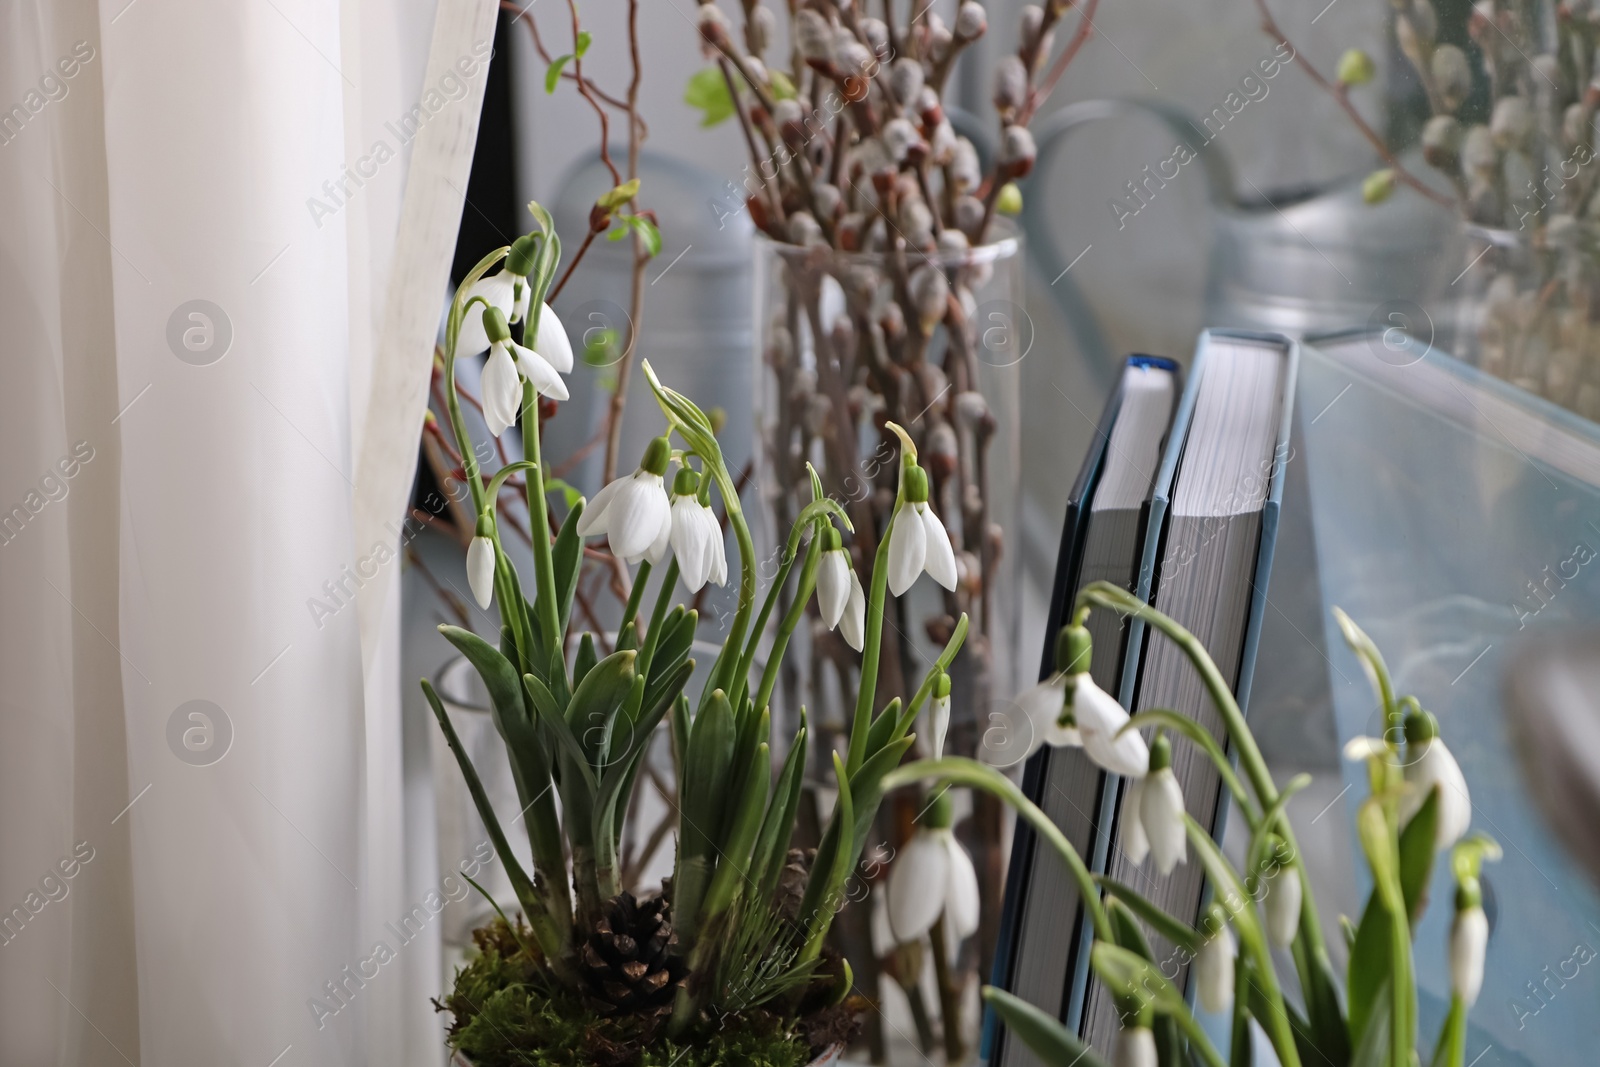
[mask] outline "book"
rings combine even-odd
[[[1231,330],[1204,330],[1152,491],[1136,592],[1192,632],[1207,649],[1246,710],[1270,577],[1288,452],[1299,345],[1282,336]],[[1221,720],[1192,665],[1177,647],[1136,621],[1129,629],[1118,698],[1130,709],[1167,708],[1194,719],[1226,742]],[[1096,869],[1135,887],[1167,912],[1192,922],[1199,915],[1204,881],[1202,865],[1191,860],[1164,878],[1132,864],[1119,846],[1133,813],[1122,811],[1126,783],[1118,779],[1113,786],[1112,814],[1094,858]],[[1182,787],[1186,811],[1214,834],[1225,819],[1220,776],[1204,754],[1185,742],[1173,745],[1173,770]],[[1110,996],[1098,982],[1087,985],[1079,1032],[1093,1048],[1111,1049],[1122,1025]],[[1187,965],[1175,946],[1152,934],[1151,949],[1177,987],[1185,987]]]
[[[1053,674],[1055,634],[1066,618],[1074,591],[1084,582],[1105,579],[1132,589],[1135,584],[1143,524],[1162,444],[1171,421],[1180,378],[1176,363],[1161,357],[1130,356],[1102,415],[1092,446],[1069,495],[1049,613],[1041,679]],[[994,981],[1067,1019],[1075,983],[1087,975],[1081,964],[1084,932],[1077,886],[1057,858],[1034,847],[1034,836],[1019,822],[1013,849]],[[1046,748],[1034,754],[1024,769],[1023,789],[1085,854],[1092,850],[1106,779],[1080,750]],[[1120,676],[1121,623],[1113,614],[1101,613],[1091,620],[1096,644],[1090,673],[1103,687],[1114,688]],[[1011,1041],[993,1024],[984,1033],[987,1061],[1005,1067],[1039,1067],[1039,1060],[1023,1043]]]
[[[1386,658],[1399,692],[1413,694],[1435,715],[1469,785],[1475,827],[1497,838],[1505,857],[1484,869],[1486,908],[1491,920],[1483,989],[1470,1017],[1465,1060],[1481,1067],[1575,1067],[1592,1063],[1600,1026],[1593,1004],[1600,981],[1600,897],[1540,813],[1534,799],[1560,772],[1555,764],[1520,773],[1506,700],[1509,673],[1520,648],[1600,621],[1600,427],[1406,336],[1357,332],[1313,339],[1306,347],[1299,400],[1329,663],[1325,666],[1338,738],[1381,734],[1382,724],[1360,667],[1339,636],[1328,610],[1337,604],[1368,632]],[[1441,855],[1432,876],[1432,903],[1415,935],[1421,1043],[1430,1045],[1448,1006],[1447,938],[1451,917],[1448,859]],[[1350,824],[1367,792],[1365,768],[1346,763],[1344,813]]]

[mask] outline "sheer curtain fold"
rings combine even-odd
[[[392,533],[384,547],[356,519],[358,441],[370,436],[369,402],[405,355],[380,352],[379,339],[412,147],[388,136],[393,153],[358,182],[352,168],[420,97],[434,11],[410,0],[264,0],[222,5],[189,0],[59,0],[0,11],[0,139],[0,583],[0,714],[7,728],[0,749],[0,1061],[9,1064],[436,1064],[438,1032],[422,994],[438,979],[434,934],[375,949],[407,898],[395,639],[398,603],[385,604],[364,653],[355,592],[365,583],[394,583],[400,564]]]

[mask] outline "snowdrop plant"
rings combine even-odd
[[[1305,866],[1285,807],[1310,778],[1303,775],[1278,788],[1222,673],[1192,633],[1115,585],[1097,581],[1082,589],[1056,645],[1056,672],[1021,701],[1007,728],[1080,733],[1050,743],[1079,745],[1107,771],[1131,777],[1122,808],[1163,877],[1193,853],[1211,884],[1211,902],[1196,924],[1164,911],[1133,887],[1092,872],[1057,827],[997,767],[950,756],[907,764],[887,774],[882,786],[967,787],[987,791],[1011,804],[1076,880],[1093,938],[1089,965],[1116,1005],[1124,1024],[1111,1049],[1089,1049],[1048,1012],[991,987],[983,995],[1010,1031],[1047,1063],[1064,1067],[1217,1067],[1246,1062],[1252,1027],[1263,1033],[1282,1067],[1329,1064],[1339,1067],[1464,1067],[1466,1016],[1481,986],[1489,928],[1482,908],[1481,865],[1500,856],[1492,838],[1467,832],[1471,810],[1465,782],[1439,735],[1438,723],[1412,698],[1398,696],[1378,649],[1350,618],[1334,609],[1343,634],[1367,671],[1383,713],[1388,741],[1364,737],[1350,746],[1350,754],[1367,763],[1371,791],[1357,812],[1357,834],[1374,886],[1359,921],[1345,923],[1350,962],[1342,979],[1333,971]],[[1085,620],[1097,609],[1137,619],[1176,645],[1191,663],[1223,722],[1222,736],[1169,709],[1119,716],[1105,709],[1086,673],[1092,650]],[[1243,866],[1235,866],[1204,827],[1183,811],[1181,790],[1172,770],[1171,746],[1179,742],[1194,745],[1216,768],[1248,832]],[[1423,951],[1449,958],[1452,1007],[1429,1053],[1418,1032],[1414,957]],[[1195,999],[1209,1012],[1232,1012],[1232,1056],[1217,1048],[1148,942],[1152,933],[1177,947],[1182,963],[1193,965]],[[1448,851],[1456,916],[1447,944],[1414,944],[1438,854]],[[1157,732],[1140,765],[1113,747],[1149,728]],[[1287,949],[1299,998],[1289,1000],[1273,948]],[[1096,731],[1104,744],[1088,745]]]
[[[579,1006],[595,1014],[614,1063],[617,1049],[706,1044],[748,1015],[798,1045],[848,1032],[850,965],[824,944],[885,794],[884,781],[916,740],[910,729],[926,707],[941,734],[950,710],[949,666],[967,636],[964,616],[914,695],[880,705],[876,686],[891,574],[951,578],[948,538],[927,499],[925,475],[903,430],[901,497],[887,536],[878,542],[865,592],[842,550],[852,522],[812,474],[813,498],[790,528],[775,578],[759,596],[754,542],[708,415],[641,365],[667,426],[632,471],[554,515],[539,434],[540,397],[557,394],[548,381],[518,370],[535,355],[512,339],[513,326],[537,340],[551,314],[544,302],[561,254],[548,214],[534,204],[539,231],[480,261],[457,292],[447,322],[443,361],[446,402],[477,518],[466,566],[475,600],[499,610],[495,641],[449,625],[440,630],[480,674],[509,759],[522,811],[495,811],[440,699],[426,680],[425,692],[512,887],[520,917],[482,931],[481,941],[508,970],[468,968],[457,980],[503,994],[513,974],[526,1019]],[[803,709],[793,734],[775,739],[769,706],[788,643],[815,592],[862,655],[848,746],[831,757],[837,798],[814,858],[791,850],[808,760],[809,730]],[[659,888],[623,885],[618,848],[644,761],[658,731],[670,744],[676,767],[676,858],[671,879]],[[499,400],[489,427],[497,435],[520,422],[524,456],[490,475],[479,469],[454,383],[465,322],[480,322],[493,361],[510,356],[519,398]],[[980,902],[972,862],[950,834],[947,799],[907,849],[924,864],[922,883],[947,887],[932,915],[901,916],[903,929],[945,915],[957,939],[976,930]],[[617,558],[638,566],[616,636],[575,631],[573,609],[585,538],[602,536]],[[723,520],[737,545],[737,608],[697,696],[688,693],[698,617],[674,597],[729,578]],[[521,475],[526,491],[534,564],[527,582],[503,551],[495,509],[508,479]],[[459,1048],[484,1064],[498,1061],[472,1038],[485,989],[457,984],[460,995],[447,999]],[[506,294],[481,279],[506,258],[514,312],[525,295],[527,312],[519,323],[496,302]],[[507,840],[511,816],[525,824],[531,868]],[[910,558],[901,527],[912,528],[922,557]],[[648,616],[642,605],[654,569],[659,571]],[[555,353],[554,338],[535,343]]]

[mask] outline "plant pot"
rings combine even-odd
[[[825,1051],[806,1065],[806,1067],[835,1067],[840,1061],[844,1047],[839,1044]],[[453,1054],[451,1061],[451,1067],[475,1067],[471,1060],[458,1051]]]

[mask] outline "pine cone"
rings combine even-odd
[[[687,975],[687,965],[677,953],[677,939],[672,926],[667,903],[660,895],[639,902],[627,891],[604,903],[602,916],[579,951],[590,1006],[603,1015],[641,1014],[660,1015],[671,1011],[676,990]]]

